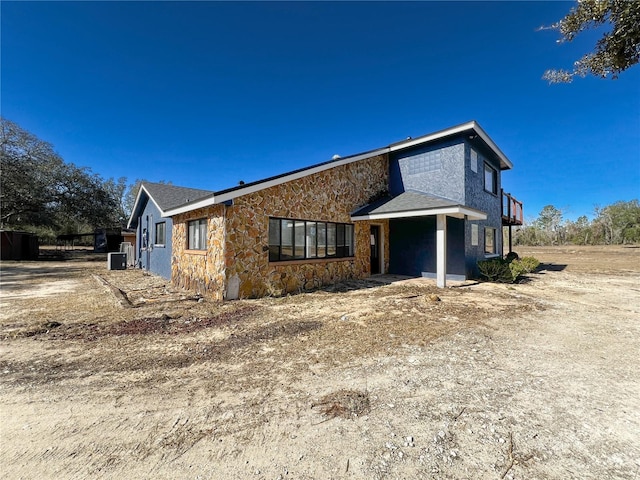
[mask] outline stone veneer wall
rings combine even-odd
[[[246,298],[301,291],[349,278],[364,278],[370,271],[370,254],[369,227],[372,223],[382,225],[385,263],[384,271],[388,270],[389,247],[388,234],[388,221],[355,221],[355,257],[348,259],[323,259],[270,263],[268,259],[268,218],[275,217],[320,221],[351,223],[350,213],[380,194],[388,191],[388,157],[384,155],[333,168],[289,182],[236,198],[232,206],[217,205],[174,216],[173,237],[172,282],[179,287],[190,289],[217,300],[226,299],[228,283],[239,283],[238,297]],[[188,221],[208,217],[208,247],[205,253],[186,250],[186,231]]]
[[[388,190],[388,160],[385,155],[372,158],[337,167],[260,191],[236,198],[233,205],[226,209],[226,243],[225,264],[227,281],[239,282],[239,297],[244,298],[299,291],[312,288],[349,278],[362,278],[368,275],[370,258],[369,221],[355,222],[355,256],[351,260],[325,259],[270,263],[268,259],[268,217],[277,217],[307,220],[351,223],[350,213],[369,202],[373,197]],[[384,244],[387,248],[384,258],[388,260],[388,222],[375,222],[383,225]]]
[[[225,227],[224,216],[226,207],[222,205],[215,205],[211,207],[196,210],[174,217],[172,238],[173,242],[171,278],[173,284],[186,289],[193,290],[208,297],[218,300],[222,300],[225,286],[225,264],[224,260],[225,236]],[[207,217],[207,243],[208,247],[206,251],[195,251],[187,249],[187,226],[189,220],[194,220]]]

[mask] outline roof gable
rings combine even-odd
[[[137,217],[141,214],[149,200],[153,202],[161,213],[163,217],[168,216],[165,212],[190,202],[212,194],[214,192],[207,190],[195,189],[167,184],[147,182],[143,182],[140,186],[128,224],[129,228],[137,224]]]

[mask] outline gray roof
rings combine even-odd
[[[204,197],[213,193],[212,191],[189,188],[167,184],[144,182],[141,184],[161,210],[165,211]]]
[[[363,207],[352,214],[352,217],[364,216],[375,214],[383,214],[416,211],[459,206],[460,204],[452,200],[420,192],[410,191],[406,191],[394,197],[386,197]]]
[[[158,207],[163,215],[168,210],[183,205],[188,202],[202,198],[212,194],[212,191],[203,190],[183,187],[167,184],[147,182],[143,182],[137,196],[128,224],[128,228],[137,228],[138,217],[143,212],[148,200],[152,200]]]

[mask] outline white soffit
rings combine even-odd
[[[458,206],[453,207],[447,207],[431,209],[400,212],[396,212],[373,214],[351,217],[351,221],[368,220],[375,220],[384,219],[403,218],[427,216],[432,216],[442,214],[454,217],[461,218],[467,217],[470,220],[487,220],[487,214],[477,210],[466,207]]]

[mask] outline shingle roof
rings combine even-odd
[[[213,191],[203,190],[177,186],[169,184],[154,183],[148,182],[143,182],[143,186],[161,210],[165,211],[198,199],[214,193]]]
[[[394,197],[386,197],[363,207],[350,216],[355,217],[376,214],[396,213],[427,210],[431,209],[458,206],[457,202],[451,200],[420,192],[406,191]]]
[[[129,228],[137,228],[138,217],[144,209],[148,200],[154,201],[164,217],[166,211],[192,201],[211,195],[212,191],[203,190],[177,186],[169,184],[147,182],[143,182],[137,196],[128,224]]]

